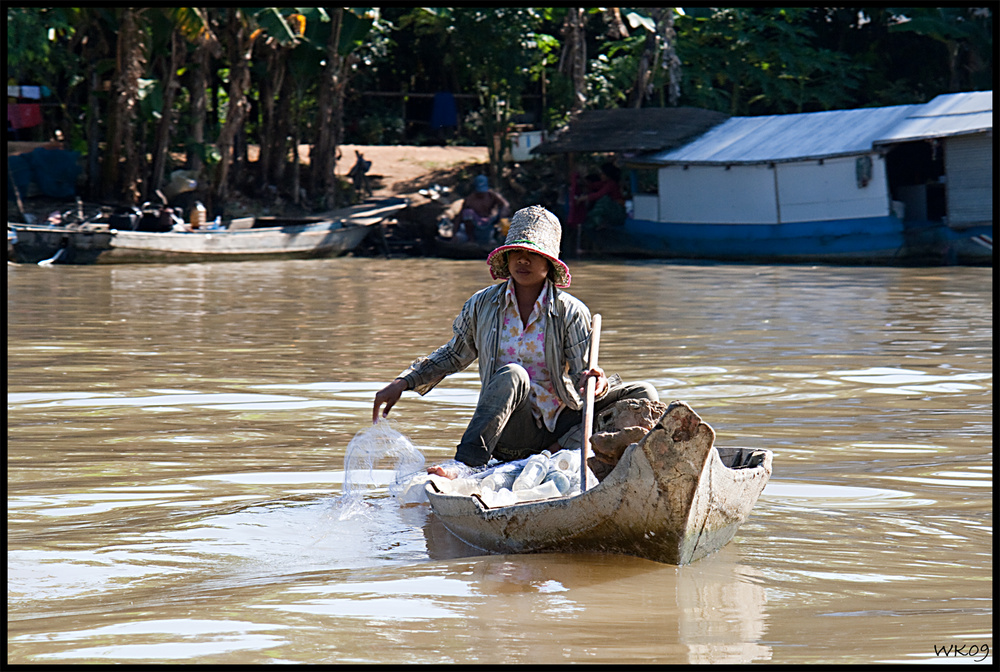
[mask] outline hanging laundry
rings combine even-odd
[[[12,128],[16,130],[36,126],[42,123],[42,117],[40,105],[32,103],[8,104],[7,113],[7,118]]]
[[[41,98],[42,92],[40,86],[21,86],[21,97],[24,98],[37,100]]]

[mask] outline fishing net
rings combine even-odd
[[[390,495],[395,496],[414,475],[425,472],[425,457],[408,438],[398,431],[389,419],[380,419],[377,423],[355,435],[348,445],[345,457],[345,474],[342,516],[351,514],[363,507],[364,497],[369,494],[377,495],[387,486]]]

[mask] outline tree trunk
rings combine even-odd
[[[301,159],[299,149],[301,142],[301,108],[302,96],[300,87],[296,87],[297,89],[295,103],[295,108],[293,118],[292,149],[293,167],[292,200],[295,205],[300,205],[301,181]]]
[[[587,98],[586,89],[586,60],[585,17],[583,8],[569,8],[561,30],[564,37],[563,48],[560,59],[559,70],[569,76],[573,85],[573,101],[571,105],[571,113],[579,112],[585,106]]]
[[[143,71],[144,60],[141,38],[135,9],[125,8],[120,10],[121,25],[118,34],[116,71],[113,80],[107,147],[102,168],[102,198],[112,198],[122,195],[127,202],[138,202],[137,173],[134,137],[134,124],[138,94],[138,81]],[[124,166],[119,166],[124,151]]]
[[[165,171],[168,160],[171,140],[174,124],[173,107],[179,85],[177,78],[177,72],[183,62],[186,51],[185,46],[178,31],[174,29],[170,36],[171,49],[164,80],[163,108],[157,129],[150,180],[148,184],[144,185],[143,194],[143,200],[151,200],[151,195],[163,184]]]
[[[666,71],[669,105],[678,106],[680,94],[681,64],[675,49],[676,34],[674,29],[673,8],[658,8],[651,9],[651,15],[655,23],[655,30],[647,33],[643,52],[640,57],[635,84],[629,95],[628,107],[640,108],[643,102],[653,94],[654,73],[657,63]]]
[[[320,83],[318,102],[317,134],[311,157],[311,193],[321,194],[326,208],[336,207],[337,188],[336,175],[336,153],[339,139],[336,126],[342,118],[342,100],[339,104],[337,99],[342,99],[342,60],[339,55],[339,48],[344,9],[336,8],[331,13],[331,30],[326,49],[326,62]]]
[[[283,80],[278,102],[275,137],[275,148],[272,158],[271,173],[274,185],[279,191],[284,187],[289,159],[289,138],[292,132],[291,124],[292,114],[292,108],[291,103],[295,96],[294,78],[286,76]]]
[[[281,91],[287,70],[287,50],[282,49],[278,44],[268,45],[267,64],[268,62],[267,74],[261,82],[261,92],[262,128],[260,142],[260,153],[258,159],[258,188],[262,190],[273,180],[276,155],[283,158],[285,145],[285,135],[277,135],[283,128],[276,118],[276,107],[275,100]]]
[[[641,108],[643,102],[650,93],[653,68],[653,64],[655,60],[659,41],[657,31],[647,31],[643,51],[640,57],[637,72],[635,83],[630,93],[628,107],[633,108]],[[655,15],[658,10],[653,9]]]
[[[480,83],[480,91],[479,98],[480,106],[484,113],[484,131],[487,137],[491,172],[494,186],[498,188],[502,188],[504,176],[506,145],[508,136],[507,129],[509,118],[509,105],[501,105],[501,101],[509,100],[509,92],[494,91],[488,83]]]
[[[95,64],[92,60],[88,66],[90,73],[89,77],[90,85],[87,95],[88,106],[87,113],[87,137],[88,155],[87,159],[88,173],[87,177],[88,183],[88,192],[91,198],[98,199],[100,184],[100,160],[99,103],[96,93],[100,85],[100,79]]]
[[[608,37],[613,40],[617,40],[626,39],[629,35],[628,30],[621,16],[620,8],[616,7],[613,7],[604,9],[604,18],[608,26]]]
[[[197,150],[189,149],[187,153],[188,165],[191,170],[200,174],[203,167],[202,151],[204,152],[207,89],[209,62],[209,45],[207,39],[199,43],[193,56],[194,64],[192,74],[190,97],[191,131],[192,142],[197,146]]]
[[[664,41],[662,67],[667,70],[668,78],[668,99],[670,106],[677,106],[680,102],[682,74],[682,65],[676,51],[676,32],[674,26],[674,8],[663,8],[663,31],[662,36]]]
[[[220,161],[215,188],[215,195],[219,204],[224,203],[228,195],[228,185],[230,170],[234,160],[234,140],[237,132],[241,130],[247,114],[248,105],[246,95],[250,85],[249,58],[249,40],[240,10],[232,7],[229,11],[227,34],[230,55],[229,100],[227,115],[217,140],[217,146],[220,156]]]

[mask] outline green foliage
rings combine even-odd
[[[227,45],[227,16],[239,11],[247,36],[257,29],[248,97],[257,102],[266,80],[285,66],[295,86],[295,103],[285,110],[301,122],[304,141],[315,141],[319,86],[334,18],[341,17],[338,47],[346,106],[344,115],[347,137],[362,142],[410,142],[425,130],[430,98],[401,96],[448,91],[457,94],[462,125],[457,142],[479,142],[491,147],[495,171],[503,171],[492,138],[504,139],[514,116],[529,110],[549,130],[565,122],[573,100],[573,84],[561,67],[567,7],[491,7],[475,5],[435,8],[392,5],[378,8],[270,7],[147,7],[134,11],[146,62],[137,96],[139,115],[135,121],[147,146],[159,119],[172,111],[180,125],[174,134],[182,145],[191,143],[193,54],[216,37]],[[989,7],[844,7],[743,5],[673,9],[675,37],[671,46],[681,60],[680,103],[744,116],[921,102],[948,91],[983,90],[993,87],[993,9]],[[106,7],[21,7],[7,7],[7,63],[9,83],[48,85],[63,107],[46,113],[76,146],[92,147],[107,134],[112,98],[106,87],[116,73],[121,9]],[[663,26],[661,8],[623,7],[618,11],[628,36],[609,29],[612,8],[587,7],[585,14],[587,108],[609,108],[627,104],[643,63],[649,66],[653,95],[643,104],[666,105],[670,73],[664,66],[665,45],[658,36],[656,62],[640,61]],[[207,87],[212,87],[206,139],[194,151],[211,164],[214,138],[229,106],[227,86],[233,53],[224,47],[212,56]],[[181,87],[170,111],[164,109],[171,36],[176,31],[188,42],[188,58],[178,73]],[[263,130],[253,114],[239,130],[248,141],[280,145],[284,139],[254,137]],[[92,101],[96,103],[94,128],[85,125]],[[287,133],[287,127],[277,123],[272,132]],[[396,97],[367,95],[363,92],[400,94]],[[91,92],[92,75],[102,83]]]
[[[769,114],[821,110],[849,106],[861,80],[862,65],[856,64],[845,54],[816,46],[816,33],[804,20],[806,8],[741,7],[716,11],[710,18],[677,17],[678,49],[684,68],[684,100],[686,104],[720,110],[735,115]]]
[[[64,38],[72,26],[73,17],[70,12],[60,9],[25,7],[7,7],[7,77],[18,83],[52,85],[56,81],[58,68],[71,64],[72,60],[66,52]]]

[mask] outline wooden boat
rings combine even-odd
[[[110,249],[96,259],[99,264],[222,261],[237,261],[279,258],[303,258],[342,255],[354,250],[376,226],[389,216],[408,206],[405,198],[389,198],[367,202],[332,212],[318,218],[288,219],[268,217],[244,218],[231,221],[222,229],[202,228],[187,232],[156,232],[115,230]]]
[[[650,432],[639,442],[629,445],[616,465],[597,486],[575,496],[527,502],[491,509],[476,495],[448,494],[432,481],[425,486],[430,505],[445,527],[465,543],[492,553],[564,552],[571,551],[620,553],[682,566],[715,552],[731,540],[754,506],[772,471],[772,453],[768,450],[714,447],[715,432],[686,403],[673,401]]]
[[[83,265],[95,263],[96,259],[105,251],[110,249],[113,236],[107,225],[89,223],[76,226],[55,226],[32,224],[8,223],[9,260],[17,263],[30,264],[46,263]]]
[[[446,238],[439,235],[433,239],[433,252],[434,256],[451,259],[470,260],[480,259],[485,260],[491,251],[503,242],[494,242],[482,244],[464,239],[459,241],[456,237]]]

